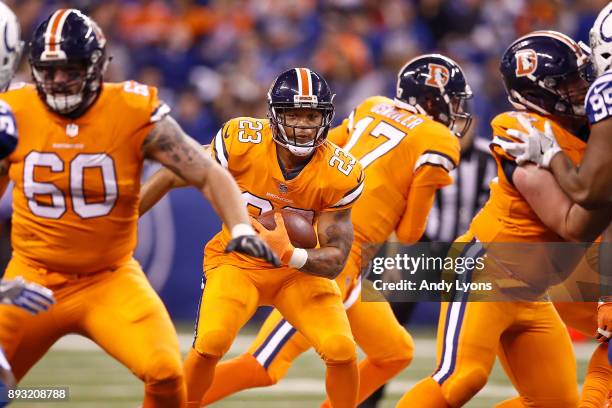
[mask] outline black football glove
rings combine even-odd
[[[256,235],[241,235],[231,240],[225,248],[226,253],[235,251],[247,255],[262,259],[269,263],[273,264],[276,268],[282,265],[278,258],[266,243]]]

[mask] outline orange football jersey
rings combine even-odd
[[[361,194],[364,186],[364,177],[361,166],[352,156],[329,141],[318,147],[308,163],[293,179],[286,179],[282,172],[277,154],[278,147],[272,136],[272,131],[268,120],[241,117],[229,120],[217,134],[211,144],[213,157],[232,174],[240,188],[250,215],[256,217],[263,213],[276,209],[286,208],[295,210],[316,225],[318,213],[350,208]],[[265,262],[236,253],[224,254],[224,249],[231,238],[225,226],[205,247],[206,267],[226,263],[250,269],[258,269],[270,267]]]
[[[42,268],[61,273],[88,273],[103,270],[131,258],[137,238],[138,201],[143,160],[141,145],[155,122],[170,110],[158,101],[156,89],[130,81],[116,84],[105,83],[97,101],[82,117],[72,120],[50,112],[38,96],[35,87],[28,85],[0,95],[13,109],[19,131],[19,142],[16,150],[10,157],[9,177],[15,184],[13,195],[12,243],[14,255]]]
[[[483,208],[473,220],[470,228],[481,242],[511,242],[524,241],[557,242],[563,239],[544,225],[504,172],[503,163],[508,160],[514,163],[514,157],[510,156],[495,142],[495,138],[499,138],[514,141],[507,133],[508,128],[522,129],[517,119],[517,112],[506,112],[495,117],[491,123],[494,137],[490,147],[497,163],[498,176],[490,183],[491,190],[489,199]],[[579,164],[586,147],[586,143],[548,118],[559,145],[575,165]],[[520,112],[531,120],[536,128],[543,130],[544,124],[547,118],[534,113]]]
[[[426,116],[398,108],[391,99],[379,95],[367,99],[354,110],[352,114],[330,133],[329,139],[344,148],[359,160],[365,170],[367,182],[362,196],[353,208],[352,215],[356,241],[376,243],[383,243],[397,227],[405,212],[409,191],[417,174],[433,166],[441,170],[432,172],[422,181],[430,185],[437,185],[439,188],[452,183],[452,179],[448,173],[457,166],[460,156],[460,148],[458,138],[444,125]]]

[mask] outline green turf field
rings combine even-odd
[[[21,383],[21,387],[70,386],[70,401],[59,403],[16,403],[15,406],[53,408],[66,406],[90,408],[106,407],[113,408],[126,407],[137,408],[142,400],[142,384],[127,370],[87,340],[74,336],[69,336],[60,341],[31,371]],[[299,359],[290,370],[287,377],[276,386],[245,392],[211,406],[222,408],[255,407],[278,408],[304,408],[317,407],[324,397],[324,366],[315,353],[308,352]],[[434,366],[435,352],[432,334],[428,332],[420,332],[415,335],[416,349],[415,358],[411,366],[392,382],[381,408],[393,407],[405,390],[418,379],[430,374]],[[467,407],[481,408],[492,407],[494,403],[514,395],[513,388],[506,379],[500,367],[496,366],[491,376],[489,383]],[[579,363],[578,373],[582,380],[590,354],[595,346],[594,342],[576,346],[576,352]],[[230,353],[235,355],[248,346],[252,336],[247,334],[239,336]],[[187,350],[191,342],[190,333],[180,335],[183,352]]]

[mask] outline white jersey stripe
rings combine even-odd
[[[284,321],[281,326],[269,341],[267,345],[260,351],[256,358],[260,365],[265,366],[268,359],[272,354],[275,350],[281,343],[285,337],[293,328],[288,322]]]
[[[361,293],[362,284],[361,282],[361,278],[359,278],[356,284],[349,294],[346,299],[343,303],[345,310],[348,310],[358,299]]]
[[[223,138],[222,129],[220,129],[216,135],[215,138],[215,150],[216,156],[219,162],[224,168],[228,168],[228,160],[226,156],[225,157]]]
[[[443,155],[431,152],[429,152],[421,155],[417,161],[414,167],[414,172],[423,165],[427,164],[434,165],[442,167],[449,172],[453,170],[455,167],[454,163],[449,159]]]
[[[360,185],[351,193],[347,195],[340,200],[335,204],[331,208],[344,206],[349,204],[355,200],[359,197],[363,190],[365,182],[364,184],[363,180]]]
[[[297,78],[298,82],[298,89],[299,95],[301,95],[303,94],[303,90],[302,77],[300,72],[300,68],[295,68]]]

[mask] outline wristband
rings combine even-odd
[[[234,225],[231,230],[231,234],[232,238],[235,238],[241,236],[249,236],[256,235],[255,231],[251,225],[244,223],[241,223]]]
[[[304,266],[307,261],[308,257],[308,254],[306,250],[301,248],[295,248],[288,263],[288,266],[297,269],[299,269]]]

